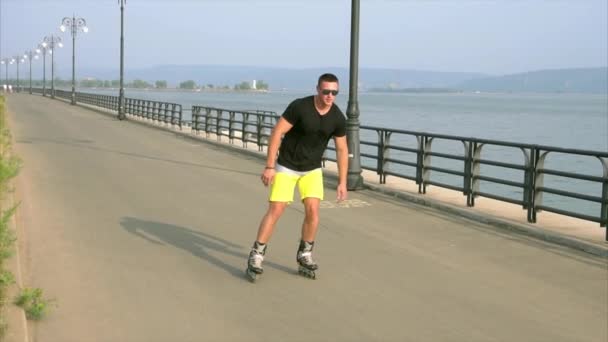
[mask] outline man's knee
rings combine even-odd
[[[269,208],[268,206],[267,216],[277,219],[281,216],[285,209],[287,205],[287,203],[281,202],[269,202]]]
[[[317,223],[319,219],[319,214],[320,200],[317,198],[307,198],[304,200],[305,212],[305,218],[308,222],[313,223]]]

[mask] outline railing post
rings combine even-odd
[[[603,167],[603,175],[602,194],[601,198],[602,202],[600,206],[600,226],[606,228],[606,241],[608,241],[608,160],[601,157],[599,157],[601,163]]]
[[[234,111],[230,111],[229,114],[228,133],[229,143],[232,144],[233,144],[234,138],[233,133],[234,135],[233,128],[235,117],[235,113]]]
[[[192,123],[191,132],[197,135],[201,135],[200,134],[198,130],[199,116],[199,107],[193,105],[191,108],[191,119]]]
[[[382,172],[382,184],[386,184],[386,180],[387,176],[386,172],[388,171],[387,168],[388,161],[386,161],[390,158],[391,152],[389,148],[391,140],[392,134],[392,132],[386,130],[384,131],[383,146],[383,151]]]
[[[533,205],[533,209],[532,213],[533,223],[536,223],[537,219],[537,213],[540,211],[536,208],[543,203],[543,191],[538,188],[544,187],[544,174],[542,171],[544,167],[545,159],[549,152],[547,151],[542,154],[540,149],[536,147],[536,152],[534,176]]]
[[[384,184],[383,179],[383,175],[384,169],[383,171],[384,157],[384,140],[385,138],[384,131],[380,129],[381,130],[376,130],[377,136],[378,136],[377,157],[377,162],[376,171],[379,176],[379,182],[380,184]]]
[[[431,155],[429,154],[432,150],[432,143],[434,138],[429,137],[424,135],[425,144],[424,142],[423,151],[422,174],[422,193],[426,195],[426,184],[430,179],[431,175],[431,171],[427,168],[431,166]]]
[[[473,196],[473,161],[475,150],[477,143],[478,142],[468,141],[465,146],[467,146],[466,154],[465,159],[464,174],[465,172],[464,179],[464,184],[465,194],[467,197],[467,206],[475,206],[472,200]]]
[[[523,193],[523,209],[528,209],[528,220],[531,218],[530,211],[534,190],[533,182],[534,170],[534,162],[533,164],[534,156],[534,152],[531,148],[529,154],[526,148],[522,147],[521,149],[524,155],[525,170],[524,171],[524,179],[523,186],[524,184]]]
[[[221,109],[217,109],[215,110],[216,116],[215,126],[216,130],[216,137],[218,141],[221,141],[221,131],[220,127],[222,118],[223,112]]]
[[[248,137],[247,128],[249,121],[249,113],[243,113],[242,135],[242,142],[243,148],[247,148]]]
[[[471,190],[470,196],[470,201],[468,201],[467,205],[473,207],[475,204],[476,193],[479,192],[480,186],[480,180],[476,177],[480,176],[481,170],[481,155],[483,148],[484,144],[480,144],[476,141],[472,149],[473,153],[472,152],[471,173]]]
[[[463,184],[463,195],[467,196],[467,200],[471,191],[471,148],[472,142],[465,140],[461,140],[464,146],[464,160],[463,171],[464,175]]]
[[[263,151],[263,148],[261,144],[261,137],[263,130],[263,126],[262,128],[263,122],[263,118],[264,118],[263,114],[258,114],[257,117],[257,124],[256,128],[257,134],[256,132],[257,139],[256,139],[258,147],[258,151]]]
[[[420,135],[416,135],[416,138],[418,145],[416,168],[416,183],[418,186],[418,192],[422,194],[422,181],[423,183],[422,174],[423,165],[424,145],[425,137]]]
[[[210,108],[205,108],[205,130],[206,138],[209,138],[209,133],[210,135],[209,128],[209,122],[210,118],[211,110]]]
[[[178,117],[179,121],[178,123],[180,131],[182,130],[183,113],[182,104],[178,105],[179,110],[178,113]]]

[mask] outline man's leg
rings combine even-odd
[[[318,266],[312,257],[312,253],[319,222],[319,213],[320,199],[311,197],[303,200],[305,208],[305,217],[302,226],[302,236],[296,257],[297,262],[300,266],[299,273],[314,279],[316,276],[314,271],[318,269]]]
[[[275,226],[287,206],[293,199],[293,191],[298,178],[282,173],[277,173],[271,188],[269,198],[269,206],[259,225],[257,236],[249,255],[247,272],[251,279],[255,281],[257,275],[263,272],[262,264],[267,248],[267,243],[271,237]]]
[[[260,224],[256,240],[253,245],[248,258],[248,268],[247,273],[254,282],[258,275],[263,273],[263,269],[262,265],[266,251],[267,245],[276,224],[288,203],[284,202],[269,202],[269,207]]]
[[[256,241],[262,244],[266,244],[270,239],[276,224],[283,213],[288,204],[287,202],[269,202],[269,206],[267,212],[263,217],[260,223]]]
[[[304,220],[302,226],[301,237],[303,241],[311,242],[315,240],[316,234],[318,229],[319,219],[319,215],[320,199],[318,198],[309,197],[304,199],[303,202],[305,209],[305,215]]]
[[[314,271],[318,268],[317,264],[312,258],[312,252],[319,224],[319,213],[320,203],[323,198],[323,184],[322,171],[318,169],[307,174],[300,179],[298,184],[300,192],[305,209],[305,216],[302,224],[301,239],[298,249],[297,256],[297,261],[300,266],[299,272],[314,279],[315,275]]]
[[[298,184],[299,191],[305,208],[305,217],[302,226],[301,236],[303,241],[312,242],[314,241],[316,235],[319,222],[319,213],[320,203],[324,196],[323,177],[321,169],[317,169],[305,175],[299,179]]]

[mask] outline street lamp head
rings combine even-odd
[[[86,33],[88,29],[86,25],[86,20],[82,18],[77,18],[75,16],[71,17],[65,17],[62,19],[62,23],[60,27],[61,32],[65,32],[69,30],[71,33],[74,37],[79,29]]]

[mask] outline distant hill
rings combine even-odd
[[[426,71],[397,69],[363,68],[359,69],[359,89],[377,91],[382,90],[393,91],[425,89],[431,92],[442,91],[521,92],[559,92],[604,93],[608,92],[608,67],[593,68],[565,69],[534,71],[516,74],[499,76],[491,76],[479,73]],[[348,87],[349,72],[348,68],[314,68],[298,69],[246,66],[196,65],[162,65],[138,69],[125,68],[125,79],[129,81],[140,79],[153,83],[158,80],[165,80],[171,88],[186,80],[193,80],[199,85],[229,86],[231,87],[244,81],[261,80],[268,84],[271,90],[288,90],[309,91],[314,89],[317,77],[324,72],[331,72],[337,75],[342,82],[342,89]],[[83,69],[78,71],[80,78],[91,77],[104,80],[114,80],[119,78],[118,70]],[[68,80],[70,75],[62,75]]]
[[[325,72],[331,72],[337,75],[342,82],[343,88],[348,86],[349,72],[348,68],[317,68],[295,69],[248,66],[194,65],[163,65],[147,68],[125,70],[125,79],[129,80],[140,79],[153,83],[157,80],[166,80],[170,86],[174,86],[185,80],[193,80],[200,85],[212,84],[216,86],[227,85],[231,87],[244,81],[262,80],[270,86],[271,90],[310,90],[315,88],[317,76]],[[363,89],[385,87],[422,88],[450,88],[467,80],[488,76],[480,73],[444,72],[389,69],[361,68],[359,72],[359,86]],[[84,69],[78,72],[83,77],[90,77],[107,80],[118,79],[118,70],[106,70]]]
[[[536,71],[502,76],[498,77],[489,77],[473,79],[465,81],[457,86],[458,89],[470,91],[499,92],[553,92],[576,93],[608,93],[608,67],[600,67],[598,68],[590,68],[547,70]]]

